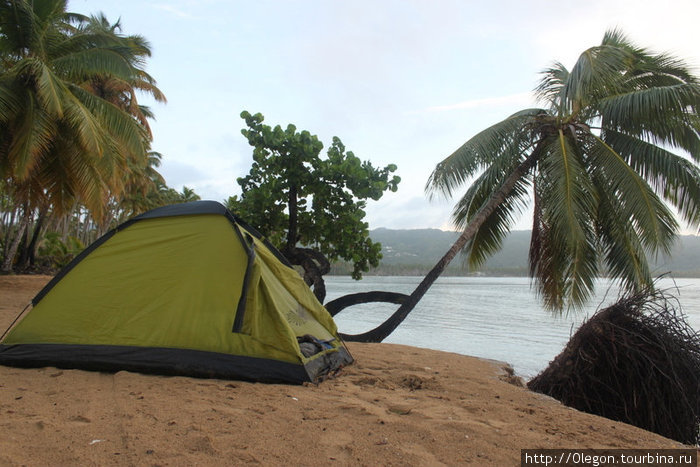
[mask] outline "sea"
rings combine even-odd
[[[518,375],[527,380],[537,375],[562,351],[571,336],[585,320],[598,310],[615,302],[619,297],[619,287],[609,280],[599,279],[596,285],[595,295],[585,307],[579,310],[555,314],[545,310],[529,278],[519,277],[440,277],[405,320],[384,342],[402,344],[502,361],[510,364]],[[423,277],[397,276],[366,276],[358,282],[347,276],[326,276],[327,302],[343,295],[359,292],[378,291],[400,292],[410,294]],[[334,317],[340,333],[357,334],[371,329],[380,324],[397,309],[398,305],[382,303],[369,303],[346,308]],[[658,280],[657,287],[669,294],[694,330],[700,330],[700,279],[672,278],[666,277]]]

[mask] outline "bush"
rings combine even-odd
[[[45,267],[53,269],[59,269],[66,265],[78,254],[86,247],[77,237],[69,236],[64,241],[59,233],[53,232],[47,232],[39,245],[37,262],[41,267]]]

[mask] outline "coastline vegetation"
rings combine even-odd
[[[460,232],[425,229],[399,230],[386,229],[370,229],[370,236],[374,241],[382,244],[382,260],[377,268],[372,268],[364,275],[399,276],[425,276],[444,253],[459,238]],[[531,231],[513,231],[504,239],[501,249],[488,259],[484,264],[474,268],[465,263],[463,256],[452,262],[445,270],[443,276],[528,276],[528,251],[531,235]],[[700,277],[700,237],[692,235],[683,235],[678,237],[669,256],[651,256],[647,258],[653,276],[668,274],[674,277]],[[332,265],[331,274],[340,275],[349,275],[348,266],[340,262]],[[605,272],[602,268],[599,276],[605,276]]]

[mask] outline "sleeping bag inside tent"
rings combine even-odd
[[[318,380],[353,360],[340,338],[334,321],[299,275],[275,248],[218,202],[199,201],[158,208],[131,219],[98,239],[55,276],[33,300],[32,307],[0,342],[0,364],[25,367],[51,366],[106,371],[128,370],[137,372],[273,382],[299,383]]]

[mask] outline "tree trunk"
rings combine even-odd
[[[304,270],[304,279],[308,286],[312,286],[314,294],[321,304],[325,299],[326,293],[325,282],[322,276],[330,272],[330,263],[322,253],[311,249],[294,247],[290,250],[288,246],[282,253],[288,259],[291,264],[301,266]]]
[[[515,186],[518,180],[526,174],[535,163],[538,152],[536,148],[531,155],[523,161],[505,181],[499,190],[495,192],[486,204],[475,215],[455,243],[429,272],[404,303],[382,324],[367,332],[355,335],[344,335],[345,340],[360,342],[381,342],[393,332],[403,321],[449,264],[475,234],[484,222],[505,199]]]
[[[19,245],[17,255],[17,259],[15,263],[15,272],[20,272],[27,268],[28,262],[28,251],[30,239],[29,238],[30,230],[30,225],[28,224],[24,231],[22,238]]]
[[[29,223],[31,213],[26,209],[24,214],[22,217],[15,237],[10,244],[0,272],[4,274],[8,274],[12,272],[13,265],[16,254],[20,244],[24,236],[25,231]]]
[[[43,229],[43,225],[46,219],[46,210],[44,209],[39,211],[38,219],[33,232],[32,238],[29,245],[28,252],[28,257],[29,267],[33,267],[35,265],[36,257],[36,252],[39,238]]]
[[[17,207],[11,211],[8,222],[7,217],[3,216],[2,235],[0,238],[2,241],[3,247],[2,252],[2,258],[6,258],[9,247],[9,241],[11,237],[12,232],[12,228],[14,224],[17,211]]]
[[[293,251],[296,247],[298,239],[298,209],[297,190],[296,186],[292,185],[289,190],[288,199],[289,220],[287,236],[287,245],[286,249],[289,251]]]
[[[348,307],[366,303],[379,302],[391,303],[401,305],[409,298],[409,296],[401,293],[380,291],[371,291],[345,295],[327,303],[324,306],[331,316],[334,316],[344,309]]]

